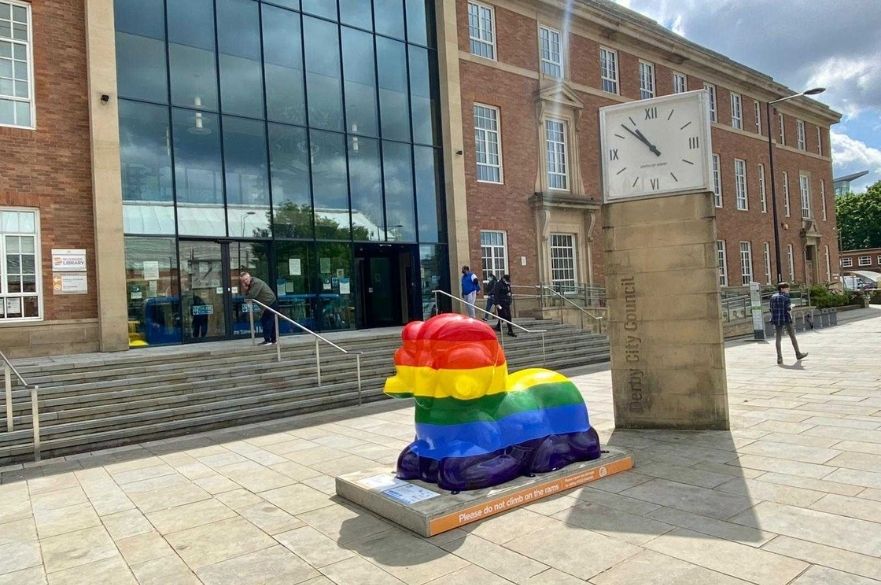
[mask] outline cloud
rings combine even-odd
[[[833,130],[830,134],[831,142],[833,163],[835,170],[835,175],[839,176],[868,169],[870,174],[854,184],[854,191],[861,191],[864,187],[881,179],[881,150],[870,146],[865,143]]]

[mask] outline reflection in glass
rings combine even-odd
[[[353,239],[357,241],[379,241],[385,239],[379,149],[379,145],[377,140],[354,136],[349,136],[349,177],[351,196]]]
[[[346,117],[348,128],[348,132],[370,136],[377,136],[375,71],[374,66],[373,35],[343,26],[342,31],[343,64],[345,83]]]
[[[239,237],[269,237],[269,195],[265,127],[263,123],[257,121],[225,116],[223,120],[223,140],[228,219],[230,236]]]
[[[279,242],[276,246],[276,267],[278,300],[281,312],[306,327],[313,330],[320,329],[320,323],[314,317],[317,304],[317,296],[314,291],[314,277],[317,267],[314,257],[315,251],[312,243],[290,242]],[[287,323],[280,323],[280,333],[301,333],[302,331]]]
[[[218,110],[217,91],[217,77],[215,53],[214,13],[212,0],[167,0],[169,53],[172,104],[181,106],[214,111]]]
[[[134,98],[162,103],[168,103],[165,35],[164,4],[162,0],[114,0],[114,11],[116,30],[117,84],[120,96]]]
[[[276,237],[311,238],[313,233],[312,226],[313,217],[309,179],[307,135],[305,129],[269,123],[269,139],[272,194],[274,209],[274,233]]]
[[[407,42],[434,47],[434,33],[432,25],[433,20],[430,12],[432,3],[425,0],[406,0],[407,30]]]
[[[368,30],[372,30],[373,26],[373,20],[371,7],[371,3],[367,0],[339,0],[340,21],[344,24]]]
[[[239,280],[241,273],[247,271],[253,276],[265,281],[275,292],[276,288],[270,278],[269,265],[269,244],[260,242],[230,242],[228,252],[229,264],[228,285],[231,292],[231,313],[232,335],[237,336],[250,335],[250,328],[249,307],[245,300],[244,291],[241,290]],[[259,307],[255,314],[255,329],[258,335],[262,333],[259,320],[260,312]]]
[[[264,62],[267,108],[268,120],[296,124],[305,125],[305,101],[303,75],[300,18],[299,14],[263,4],[263,14]]]
[[[218,115],[174,108],[172,112],[174,159],[179,231],[180,235],[226,235],[224,212],[224,198]]]
[[[415,214],[410,145],[384,141],[382,145],[387,229],[387,240],[392,241],[416,241]]]
[[[386,35],[404,40],[404,19],[403,4],[402,0],[374,0],[375,16],[375,25],[377,33]]]
[[[433,71],[434,67],[428,50],[418,47],[411,47],[409,49],[411,100],[413,127],[413,142],[424,144],[433,144],[437,143],[436,103],[433,98],[436,94],[432,87]]]
[[[309,121],[311,127],[343,131],[342,97],[341,92],[339,42],[338,32],[339,26],[328,22],[308,17],[303,17],[303,32],[305,39],[305,58]]]
[[[168,107],[119,100],[120,154],[125,233],[175,234],[174,218]]]
[[[415,175],[417,210],[419,225],[419,241],[424,242],[433,242],[444,241],[443,205],[442,192],[439,188],[441,184],[440,169],[440,152],[431,147],[415,146],[414,151]]]
[[[129,343],[131,347],[172,343],[179,343],[181,339],[181,328],[179,312],[178,271],[177,251],[174,238],[125,237],[126,294],[128,314]]]
[[[405,141],[410,141],[410,127],[407,82],[407,65],[405,47],[403,43],[380,37],[376,37],[380,107],[382,128],[382,138]]]
[[[183,341],[192,341],[222,337],[227,335],[225,311],[225,292],[228,285],[224,280],[224,270],[220,242],[179,241],[180,269]]]
[[[322,330],[329,330],[350,329],[355,327],[354,284],[352,277],[352,255],[350,243],[319,243],[317,247],[319,301],[318,318]]]
[[[336,2],[332,0],[302,0],[302,9],[304,13],[312,14],[333,20],[336,20],[337,16]],[[361,0],[361,1],[369,4],[369,0]]]
[[[448,312],[450,308],[450,302],[446,297],[440,296],[438,300],[441,305],[438,309],[435,305],[435,299],[432,291],[438,289],[448,289],[448,272],[447,247],[439,245],[419,245],[420,263],[422,308],[423,320],[439,312]]]
[[[312,131],[311,138],[313,199],[315,208],[315,227],[317,239],[350,239],[350,225],[348,195],[346,180],[346,155],[343,135],[328,132]]]
[[[217,0],[218,37],[220,61],[221,104],[224,113],[263,118],[263,83],[261,67],[260,28],[259,22],[258,4],[250,0]]]

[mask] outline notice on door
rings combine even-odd
[[[144,280],[157,280],[160,278],[159,261],[143,261],[143,276]]]
[[[302,276],[301,258],[290,258],[289,261],[289,274],[292,276]]]

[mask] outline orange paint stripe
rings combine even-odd
[[[426,366],[438,369],[468,369],[505,364],[505,356],[497,341],[493,340],[467,341],[427,340],[405,341],[402,346],[395,354],[395,365]]]
[[[452,513],[431,520],[429,526],[429,535],[433,536],[459,527],[521,506],[530,504],[548,496],[555,495],[583,484],[633,468],[633,458],[628,456],[623,459],[614,461],[604,466],[588,469],[574,475],[530,486]]]

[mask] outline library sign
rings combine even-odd
[[[53,294],[88,294],[87,277],[86,249],[52,249],[53,290]]]

